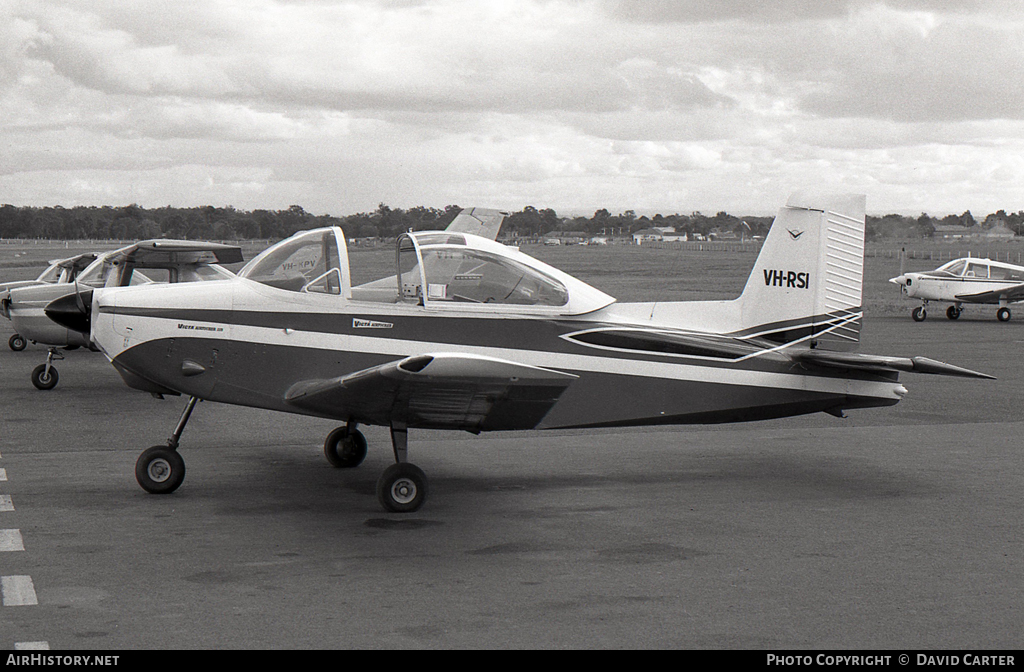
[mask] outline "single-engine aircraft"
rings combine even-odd
[[[51,390],[58,384],[59,375],[52,361],[64,359],[58,348],[91,347],[90,336],[52,321],[44,312],[47,305],[61,296],[77,296],[81,288],[113,287],[143,284],[154,282],[141,269],[155,277],[162,273],[167,282],[186,282],[234,277],[232,273],[221,267],[217,263],[237,263],[244,260],[239,246],[205,242],[162,239],[144,241],[108,252],[90,255],[94,260],[70,282],[26,286],[12,289],[3,301],[3,311],[11,320],[18,334],[28,341],[49,346],[45,363],[39,365],[32,371],[31,382],[39,390]]]
[[[96,259],[96,254],[86,253],[63,259],[51,261],[48,267],[34,280],[23,280],[0,283],[0,313],[9,319],[8,307],[10,294],[10,290],[21,287],[68,283],[73,282],[79,273]],[[15,333],[9,339],[8,344],[10,349],[14,351],[24,350],[27,346],[27,341],[20,333]]]
[[[927,316],[927,307],[930,301],[953,302],[946,310],[947,319],[955,320],[960,317],[965,303],[999,305],[995,315],[999,321],[1005,322],[1011,319],[1009,304],[1024,300],[1024,267],[988,259],[967,257],[953,260],[931,271],[923,272],[907,272],[890,279],[891,283],[899,285],[904,296],[921,299],[921,305],[914,308],[911,313],[913,321],[924,321]]]
[[[907,391],[897,379],[901,371],[982,378],[991,376],[922,357],[891,357],[852,353],[861,332],[865,199],[862,195],[812,196],[797,193],[780,209],[741,295],[735,300],[625,303],[512,247],[460,230],[403,233],[396,241],[396,273],[387,281],[352,287],[344,235],[337,227],[301,232],[254,257],[234,279],[200,284],[103,289],[53,302],[46,313],[74,328],[87,331],[130,386],[153,394],[184,394],[189,398],[168,443],[144,450],[136,464],[136,479],[149,493],[172,493],[186,475],[178,439],[199,399],[336,419],[345,423],[326,436],[324,454],[335,467],[356,467],[368,450],[357,424],[389,426],[395,461],[377,480],[377,498],[388,512],[415,512],[423,504],[429,484],[423,471],[408,461],[408,430],[416,428],[482,431],[736,422],[824,412],[841,417],[846,410],[896,404]]]

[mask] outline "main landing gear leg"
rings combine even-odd
[[[63,360],[64,357],[56,347],[49,347],[46,362],[38,366],[32,371],[31,380],[34,386],[40,390],[48,390],[52,389],[57,385],[59,378],[57,370],[51,363],[55,360]]]
[[[427,480],[423,471],[407,461],[408,445],[407,428],[403,422],[393,422],[391,426],[391,435],[396,463],[387,468],[378,480],[376,488],[378,499],[384,508],[391,512],[404,513],[417,511],[422,505],[427,495]]]
[[[171,436],[165,445],[154,446],[144,451],[137,460],[135,470],[137,481],[148,492],[155,494],[167,494],[176,490],[185,478],[185,462],[177,451],[181,434],[188,422],[198,400],[194,395],[188,401]]]

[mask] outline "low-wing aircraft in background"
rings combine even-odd
[[[179,487],[186,473],[178,441],[199,399],[335,419],[345,423],[327,436],[323,451],[333,466],[356,467],[368,448],[357,424],[389,426],[395,461],[377,480],[377,497],[388,512],[417,511],[428,493],[424,471],[407,461],[409,429],[511,430],[734,422],[824,412],[841,417],[846,410],[896,404],[907,391],[897,379],[901,371],[983,378],[990,376],[922,357],[889,357],[854,353],[863,318],[864,196],[793,196],[776,217],[740,298],[724,301],[617,303],[611,296],[522,252],[480,236],[454,230],[404,233],[396,241],[395,274],[387,281],[352,287],[344,235],[337,227],[302,232],[262,252],[230,280],[189,285],[103,289],[53,302],[46,313],[72,328],[87,332],[131,387],[157,394],[183,394],[189,398],[168,443],[145,450],[136,462],[136,480],[150,493],[169,493]]]
[[[73,282],[79,273],[95,260],[97,254],[91,253],[86,253],[63,259],[51,261],[48,267],[34,280],[23,280],[0,283],[0,313],[10,319],[7,308],[9,301],[10,291],[16,288],[54,284],[61,284]],[[8,344],[11,350],[18,351],[24,350],[27,345],[27,340],[19,333],[15,333],[9,339]]]
[[[1011,319],[1009,304],[1024,300],[1024,267],[987,259],[970,257],[953,260],[931,271],[921,272],[903,272],[898,276],[890,279],[891,283],[899,285],[903,296],[921,299],[921,305],[914,308],[911,313],[913,321],[924,321],[927,316],[927,307],[930,301],[952,302],[946,311],[947,318],[953,320],[960,318],[964,305],[969,303],[999,305],[995,315],[999,321],[1005,322]]]
[[[91,347],[89,336],[56,323],[45,315],[45,307],[57,298],[76,295],[83,288],[114,287],[152,283],[154,278],[173,283],[234,277],[232,273],[216,264],[238,263],[244,260],[239,246],[205,242],[156,239],[144,241],[118,249],[93,255],[83,255],[83,259],[93,258],[86,268],[66,282],[30,285],[11,289],[8,296],[0,302],[0,308],[12,322],[18,334],[25,340],[49,346],[45,363],[39,365],[32,371],[31,382],[39,390],[51,390],[58,384],[59,375],[52,361],[64,359],[58,348]]]

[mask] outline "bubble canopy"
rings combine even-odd
[[[299,233],[261,253],[239,272],[239,276],[267,285],[296,292],[314,292],[338,295],[348,299],[380,302],[417,304],[429,309],[516,312],[569,315],[593,312],[614,302],[614,298],[565,273],[510,247],[473,234],[441,232],[411,232],[400,235],[396,241],[396,270],[394,276],[351,288],[345,236],[336,226]]]

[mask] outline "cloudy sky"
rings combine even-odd
[[[207,205],[278,209],[297,204],[316,214],[342,215],[374,210],[381,201],[392,207],[475,205],[517,210],[527,205],[587,216],[595,211],[772,213],[794,189],[810,187],[867,193],[869,213],[942,214],[1024,210],[1024,4],[1016,0],[776,0],[176,0],[0,0],[0,202],[21,205]]]

